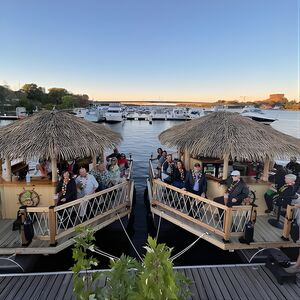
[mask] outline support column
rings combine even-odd
[[[57,166],[57,159],[55,158],[51,158],[51,162],[52,178],[52,182],[56,182],[58,181]]]
[[[184,161],[185,167],[188,171],[190,168],[190,154],[188,150],[186,149],[185,148],[184,155]]]
[[[270,159],[267,157],[265,160],[264,164],[263,175],[261,179],[264,181],[268,181],[269,173],[270,163]]]
[[[1,178],[3,173],[2,166],[3,162],[1,158],[0,161],[0,178]]]
[[[221,179],[227,179],[228,175],[229,159],[229,154],[225,154],[224,156],[223,171],[223,178]]]
[[[95,170],[96,168],[97,163],[97,159],[96,155],[92,157],[92,169]]]
[[[12,180],[12,176],[11,163],[10,159],[7,157],[5,158],[6,166],[6,178],[8,182],[11,182]]]

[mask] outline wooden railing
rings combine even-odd
[[[55,245],[57,240],[75,232],[75,226],[80,224],[84,225],[92,225],[105,219],[106,220],[111,215],[121,214],[124,215],[129,214],[132,205],[133,189],[133,180],[126,180],[126,181],[107,189],[84,197],[59,206],[41,207],[22,207],[21,212],[24,220],[27,216],[31,220],[34,230],[34,239],[43,240],[48,240],[51,245]],[[23,246],[27,244],[23,230],[21,230],[21,237]]]
[[[294,218],[295,219],[297,220],[299,217],[300,212],[300,208],[298,208],[292,205],[287,205],[286,213],[284,222],[284,226],[283,230],[282,237],[284,240],[289,240],[289,237],[291,228],[291,224]]]
[[[152,179],[152,211],[156,213],[160,210],[169,212],[176,217],[179,216],[184,220],[191,221],[197,224],[202,228],[210,231],[222,237],[225,241],[229,240],[231,236],[241,236],[243,233],[246,225],[250,218],[252,206],[248,205],[228,207],[210,200],[167,184],[158,179]],[[189,226],[187,222],[184,226]]]

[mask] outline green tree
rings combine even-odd
[[[63,88],[52,88],[48,89],[49,93],[48,94],[48,103],[49,103],[53,104],[58,105],[62,103],[62,98],[67,95],[69,94],[67,90]]]
[[[28,83],[30,84],[24,84],[21,90],[22,91],[26,94],[27,99],[33,100],[34,101],[43,102],[44,94],[45,94],[42,87],[38,87],[37,85],[33,83]]]
[[[62,102],[59,106],[59,108],[64,109],[72,108],[74,107],[78,107],[79,105],[79,101],[77,97],[75,96],[77,95],[67,95],[62,97]]]

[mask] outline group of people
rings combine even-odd
[[[73,174],[70,170],[66,169],[62,172],[61,180],[58,182],[55,197],[57,206],[83,197],[113,186],[122,182],[122,178],[126,175],[126,171],[129,167],[129,163],[124,153],[120,153],[115,149],[113,153],[106,157],[107,165],[103,162],[100,161],[96,166],[96,168],[88,173],[86,167],[79,168],[78,176],[73,176]]]

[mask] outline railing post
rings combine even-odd
[[[224,241],[228,242],[230,238],[231,231],[232,217],[232,209],[231,207],[224,209],[225,214],[224,223]]]
[[[282,239],[287,241],[289,240],[289,236],[291,227],[291,224],[293,212],[293,206],[289,205],[287,205],[286,214],[284,222],[283,232],[282,237]]]
[[[29,244],[29,243],[26,238],[25,236],[24,229],[24,223],[27,216],[26,206],[22,206],[19,208],[19,212],[21,216],[21,221],[22,223],[20,231],[21,239],[22,246],[28,246]]]
[[[55,246],[57,245],[56,238],[56,213],[54,211],[55,206],[50,206],[49,209],[49,228],[50,242],[50,246]]]

